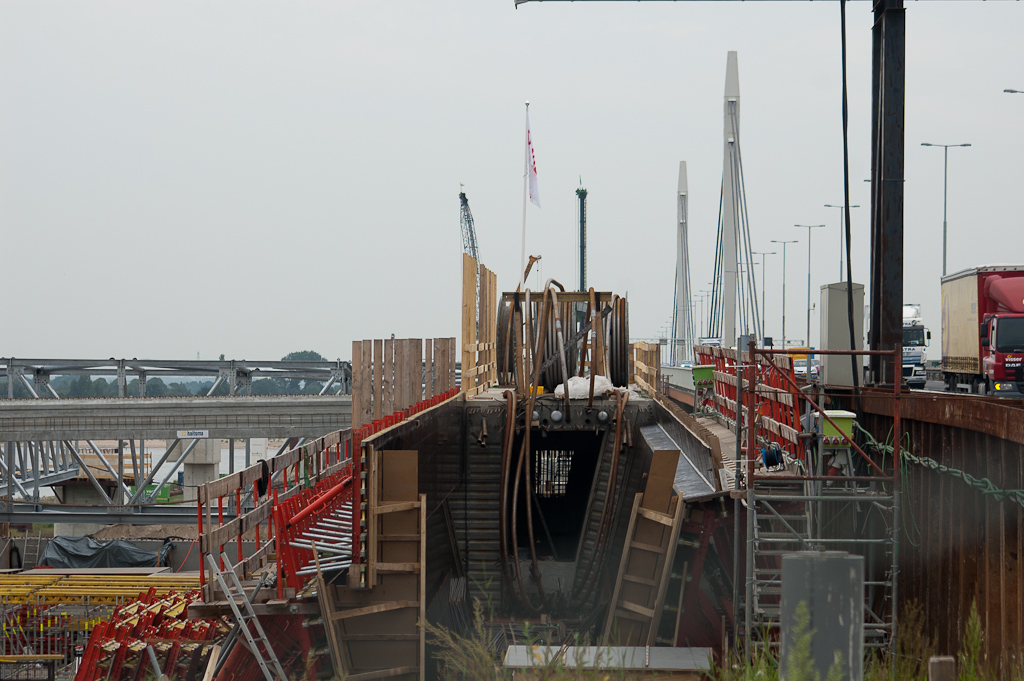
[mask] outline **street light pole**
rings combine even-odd
[[[764,327],[766,325],[765,306],[765,280],[766,258],[767,255],[771,255],[778,254],[775,252],[760,252],[752,251],[753,254],[762,256],[762,313],[761,317],[762,323],[762,335],[766,337],[767,333]]]
[[[711,296],[712,290],[700,290],[701,312],[701,317],[702,329],[708,329],[705,325],[705,300]]]
[[[843,282],[844,272],[842,265],[843,260],[842,256],[843,252],[843,247],[845,239],[845,224],[843,220],[844,214],[844,205],[839,205],[825,204],[824,207],[837,208],[840,210],[840,238],[839,261],[839,266],[840,274],[839,281]],[[851,205],[850,208],[859,208],[859,205]]]
[[[808,228],[808,267],[807,290],[807,329],[806,333],[805,344],[810,348],[810,331],[811,309],[811,230],[814,228],[822,228],[826,225],[794,225],[795,227]]]
[[[772,243],[782,244],[783,250],[783,280],[782,303],[782,348],[786,349],[786,339],[785,322],[786,318],[785,313],[786,295],[785,291],[786,279],[786,246],[789,244],[798,242],[798,240],[790,240],[786,241],[778,240],[771,240]]]
[[[944,192],[943,215],[943,253],[942,276],[945,276],[947,271],[947,199],[948,177],[948,149],[951,147],[970,147],[971,143],[946,145],[944,144],[922,143],[921,146],[936,147],[942,147],[944,150]]]

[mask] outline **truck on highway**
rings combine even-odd
[[[930,345],[931,331],[924,326],[919,304],[903,304],[903,346],[902,375],[909,388],[924,389],[926,381],[926,348]]]
[[[942,373],[948,391],[966,390],[973,392],[1020,398],[1024,396],[1024,265],[993,265],[969,269],[941,278],[942,319]]]

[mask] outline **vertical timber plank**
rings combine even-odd
[[[497,312],[499,303],[499,299],[497,281],[497,276],[494,272],[490,272],[490,297],[489,306],[490,314],[487,321],[489,332],[491,347],[489,351],[489,357],[492,367],[490,376],[491,380],[491,385],[496,385],[498,381],[497,372]]]
[[[419,620],[421,624],[418,628],[419,636],[419,681],[425,681],[425,638],[426,608],[426,575],[427,569],[426,546],[426,522],[427,506],[426,495],[420,494],[419,518],[420,522],[419,535]]]
[[[372,341],[364,339],[361,344],[361,352],[362,350],[361,362],[362,366],[361,373],[363,379],[360,400],[362,425],[370,424],[372,420],[372,368]]]
[[[400,338],[394,341],[394,411],[399,412],[406,408],[406,375],[407,371],[406,362],[406,339]]]
[[[383,412],[386,416],[395,412],[395,405],[394,364],[395,346],[395,342],[393,338],[384,339],[384,354],[383,365],[384,369],[383,378]]]
[[[457,353],[456,338],[451,337],[447,339],[448,341],[448,348],[447,352],[448,358],[448,363],[447,361],[449,375],[448,378],[448,389],[454,389],[456,386],[456,363]]]
[[[353,429],[358,429],[363,425],[362,420],[362,386],[363,382],[362,371],[362,359],[361,341],[352,341],[352,393],[351,416],[352,425]]]
[[[425,379],[423,355],[423,339],[413,339],[412,344],[412,350],[413,370],[411,375],[413,394],[411,404],[417,403],[423,400],[425,389],[424,385]]]
[[[447,369],[444,357],[444,345],[447,339],[435,338],[433,354],[434,358],[436,389],[439,394],[447,390]]]
[[[404,386],[404,402],[403,409],[407,409],[415,402],[413,386],[413,375],[416,371],[413,339],[405,339],[403,349],[403,361],[405,369],[403,376]]]
[[[477,311],[477,340],[476,365],[480,372],[476,378],[476,382],[480,387],[486,386],[488,375],[486,345],[487,341],[487,327],[485,321],[487,317],[487,308],[489,279],[487,269],[481,262],[478,266],[479,285],[478,292],[479,297]]]
[[[432,349],[434,343],[432,339],[426,339],[424,345],[424,399],[429,399],[434,396],[433,377]]]
[[[384,415],[382,412],[383,385],[384,381],[383,376],[383,339],[373,339],[373,419],[380,419]]]
[[[467,254],[463,254],[462,329],[462,392],[466,392],[476,385],[471,372],[475,365],[477,335],[476,330],[476,287],[477,269],[475,259]]]

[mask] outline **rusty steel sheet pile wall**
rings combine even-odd
[[[988,493],[952,473],[905,460],[903,471],[904,533],[902,539],[900,608],[903,613],[911,602],[920,603],[928,631],[937,631],[939,653],[959,652],[972,603],[976,601],[984,636],[984,651],[989,660],[1003,665],[1018,658],[1024,642],[1024,510],[1013,496],[1001,499],[990,490],[1024,491],[1024,410],[1014,401],[917,393],[901,401],[901,420],[908,435],[904,445],[915,457],[927,457],[938,464],[992,483]],[[862,399],[863,425],[882,442],[892,425],[892,398],[871,391]]]

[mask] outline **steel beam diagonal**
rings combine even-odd
[[[100,462],[113,479],[122,489],[126,497],[131,497],[131,490],[125,485],[123,480],[107,460],[99,447],[91,440],[87,440],[86,442],[97,456]]]
[[[96,477],[92,472],[77,450],[77,448],[72,445],[70,441],[64,441],[65,445],[77,463],[80,471],[84,472],[95,490],[108,506],[112,502],[105,490]]]
[[[164,465],[174,449],[180,442],[180,438],[175,438],[170,444],[166,445],[164,452],[156,464],[152,466],[150,471],[142,483],[136,486],[136,491],[129,500],[129,504],[136,504],[143,496],[145,488],[151,483],[160,467]],[[194,447],[197,441],[193,441],[192,446]]]
[[[192,440],[172,466],[170,470],[166,473],[161,481],[156,487],[152,495],[147,498],[147,501],[152,502],[161,488],[168,482],[188,455],[195,447],[200,440]],[[144,486],[138,489],[144,489]],[[153,469],[155,473],[156,468]]]

